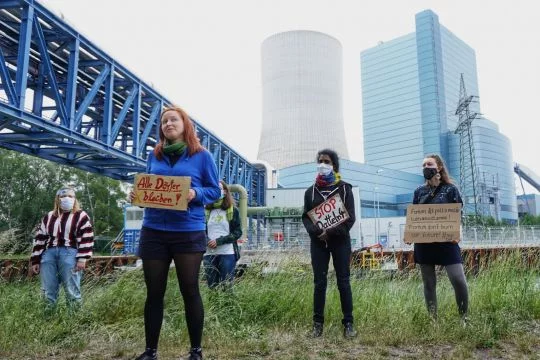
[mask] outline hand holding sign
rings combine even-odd
[[[132,190],[131,190],[128,197],[129,198],[129,202],[132,203],[135,199],[135,192]]]
[[[328,235],[326,231],[324,230],[318,237],[320,241],[322,241],[327,242],[328,238]]]
[[[189,202],[195,198],[196,196],[196,194],[195,190],[191,189],[189,189],[187,197],[187,202]]]

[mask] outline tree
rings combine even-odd
[[[66,169],[46,161],[40,161],[29,156],[5,150],[0,150],[0,183],[5,185],[0,191],[0,230],[18,228],[22,237],[27,238],[31,235],[45,212],[53,207],[53,194],[61,184],[60,178],[65,177]]]
[[[528,225],[535,226],[540,225],[540,216],[536,216],[529,214],[525,214],[520,220],[520,224],[523,225]]]
[[[78,180],[77,190],[78,188],[77,196],[83,207],[89,213],[94,225],[94,233],[107,236],[115,236],[123,227],[123,212],[121,204],[126,200],[126,195],[122,190],[119,181],[94,174],[85,172],[78,170],[74,170]]]
[[[126,197],[119,181],[40,159],[27,155],[7,150],[0,149],[0,183],[4,185],[0,190],[0,231],[18,229],[20,236],[20,241],[27,242],[33,237],[36,227],[47,212],[53,209],[55,192],[63,186],[73,186],[84,210],[88,212],[94,225],[94,231],[96,235],[114,236],[123,228],[123,216],[121,203]]]

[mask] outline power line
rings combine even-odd
[[[479,199],[478,172],[476,165],[473,136],[472,133],[472,122],[479,114],[470,110],[470,104],[477,101],[478,97],[472,95],[468,96],[466,90],[463,74],[462,72],[460,79],[460,91],[459,102],[455,114],[459,118],[457,127],[454,133],[459,135],[460,145],[459,149],[460,153],[460,186],[464,203],[463,205],[464,215],[464,226],[468,225],[471,215],[477,219],[481,218],[481,212],[479,208]]]

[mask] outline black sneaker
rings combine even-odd
[[[357,331],[354,329],[353,324],[354,323],[345,323],[344,326],[344,337],[347,338],[353,338],[357,336]]]
[[[317,337],[321,337],[323,333],[323,323],[318,322],[314,322],[313,324],[312,333],[312,337],[317,338]]]
[[[202,349],[200,348],[196,349],[191,349],[189,353],[188,360],[202,360],[203,358],[202,353]]]
[[[138,356],[135,360],[158,360],[158,358],[157,353],[154,352],[153,354],[146,351],[145,352]]]

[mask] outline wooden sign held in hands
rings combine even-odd
[[[144,207],[160,208],[180,210],[187,210],[187,197],[190,187],[191,181],[191,177],[170,176],[154,175],[142,173],[135,175],[134,188],[135,198],[131,204]]]
[[[404,243],[423,243],[460,241],[461,203],[450,203],[448,204],[426,204],[408,205],[407,212],[404,239]]]
[[[322,230],[326,230],[334,227],[349,219],[349,215],[339,194],[336,194],[308,212],[308,216],[317,227]]]

